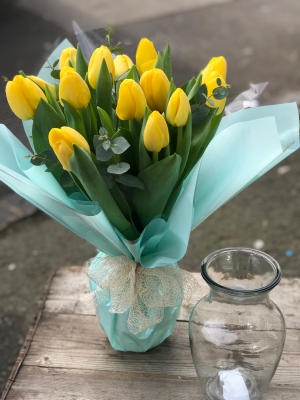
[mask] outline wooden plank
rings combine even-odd
[[[204,400],[191,358],[188,336],[188,318],[193,305],[208,292],[208,288],[199,273],[195,275],[199,281],[199,288],[188,303],[184,304],[173,333],[163,344],[145,353],[122,353],[112,349],[105,334],[101,332],[93,307],[88,309],[80,301],[80,297],[89,291],[88,280],[80,267],[59,268],[54,278],[45,304],[45,308],[29,351],[21,369],[8,395],[7,400],[30,400],[34,399],[53,400],[84,400],[141,399],[145,400],[170,399],[197,399]],[[300,321],[297,321],[300,309],[300,279],[283,279],[280,285],[272,293],[272,298],[281,309],[285,315],[288,328],[285,349],[280,363],[270,387],[263,400],[300,400]]]
[[[21,371],[8,397],[8,400],[30,400],[34,399],[39,400],[111,400],[158,400],[162,399],[167,400],[180,400],[184,399],[195,400],[206,400],[202,393],[201,395],[202,390],[197,379],[172,376],[136,374],[102,371],[95,371],[79,369],[41,368],[36,367],[24,366]],[[263,400],[299,400],[299,389],[295,389],[290,384],[285,384],[284,387],[272,384],[263,398]]]
[[[177,322],[173,334],[161,345],[145,353],[125,353],[116,351],[112,349],[105,334],[100,331],[96,318],[92,316],[72,315],[66,315],[44,314],[29,353],[23,365],[30,366],[60,368],[80,368],[88,370],[130,372],[134,373],[171,375],[194,379],[196,375],[191,356],[188,335],[188,322]],[[286,345],[275,379],[278,384],[284,384],[288,379],[289,384],[298,385],[300,373],[300,350],[299,331],[288,329],[287,334]]]
[[[82,272],[82,267],[70,267],[68,268],[60,268],[55,277],[48,297],[45,306],[45,311],[53,313],[77,314],[92,315],[96,314],[94,309],[81,303],[80,299],[83,294],[89,292],[88,279],[86,275]],[[300,320],[298,317],[300,314],[300,278],[289,279],[283,278],[280,283],[271,293],[271,298],[281,310],[285,318],[286,326],[293,329],[300,329]],[[209,288],[198,272],[194,274],[199,283],[199,287],[188,302],[183,303],[178,319],[182,321],[188,321],[191,310],[198,300],[208,293]]]

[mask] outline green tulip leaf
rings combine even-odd
[[[131,211],[126,199],[124,195],[118,186],[118,185],[115,184],[110,190],[110,192],[117,205],[123,214],[126,218],[126,219],[131,221],[132,223]]]
[[[47,149],[53,150],[52,149],[49,143],[48,138],[49,133],[52,128],[60,128],[66,124],[66,122],[53,108],[49,103],[42,99],[41,100],[37,108],[33,123],[32,132],[32,137],[33,141],[34,149],[36,153],[40,153]]]
[[[138,178],[135,176],[128,174],[124,173],[124,174],[118,176],[116,179],[117,182],[129,187],[132,187],[140,189],[144,189],[145,187],[144,183]]]
[[[75,183],[70,173],[69,172],[64,170],[62,174],[60,175],[60,179],[59,181],[60,185],[64,188],[68,188],[76,186],[75,185]]]
[[[181,183],[182,179],[182,175],[187,162],[190,151],[192,138],[192,116],[191,112],[190,112],[186,126],[183,134],[181,150],[179,154],[182,158],[179,174],[179,182]]]
[[[66,101],[67,100],[62,99],[64,106],[64,112],[66,117],[67,123],[68,126],[76,130],[77,131],[87,140],[87,136],[83,119],[81,115],[71,106],[71,104]]]
[[[175,91],[176,90],[176,86],[175,86],[173,78],[171,78],[170,85],[167,98],[166,105],[168,105],[170,98]]]
[[[102,209],[108,219],[115,228],[128,240],[134,240],[138,238],[138,234],[130,221],[128,221],[116,203],[99,172],[94,164],[90,154],[85,150],[75,145],[74,146],[74,152],[70,160],[71,169],[81,184],[91,200],[97,202]]]
[[[128,163],[122,162],[118,164],[114,164],[110,165],[107,169],[107,172],[113,174],[120,175],[126,172],[130,169],[130,165]]]
[[[136,170],[139,166],[139,146],[142,124],[138,121],[136,119],[132,119],[130,122],[130,131],[132,140],[133,152],[133,159],[135,159]]]
[[[60,70],[52,70],[50,74],[54,79],[58,79],[59,81],[60,77]]]
[[[107,171],[107,167],[105,166],[98,166],[97,168],[106,185],[108,189],[112,189],[115,184],[115,180],[112,175],[110,175]]]
[[[164,53],[163,60],[163,68],[162,68],[169,80],[170,81],[172,77],[172,70],[170,52],[170,45],[168,44]]]
[[[45,93],[49,104],[51,104],[51,105],[57,113],[58,114],[60,115],[62,119],[66,119],[65,118],[64,114],[60,106],[57,101],[54,97],[51,91],[49,89],[47,84],[45,88]]]
[[[200,73],[199,73],[196,79],[194,84],[190,90],[188,94],[188,98],[190,101],[194,97],[198,90],[201,85],[202,78],[202,74]]]
[[[184,83],[181,87],[182,90],[188,95],[190,91],[194,85],[196,81],[197,80],[193,77],[192,79]]]
[[[205,120],[208,116],[211,110],[211,108],[204,104],[203,104],[200,106],[197,104],[191,106],[192,114],[192,123],[194,124],[198,124]]]
[[[207,88],[206,84],[202,84],[197,91],[194,96],[195,102],[198,103],[202,103],[206,100],[203,99],[207,98]]]
[[[112,77],[108,69],[105,59],[103,59],[100,71],[97,82],[96,93],[96,105],[106,112],[112,121]]]
[[[222,118],[222,112],[220,115],[216,116],[217,109],[211,109],[210,113],[206,119],[202,122],[194,126],[193,124],[191,149],[188,158],[185,169],[182,176],[184,180],[202,156],[205,150],[214,136],[218,128],[220,122]]]
[[[97,108],[100,118],[102,126],[103,127],[105,128],[108,133],[108,135],[109,137],[113,137],[115,133],[113,123],[110,117],[105,110],[99,107],[97,107]]]
[[[55,172],[60,170],[61,169],[61,165],[60,162],[56,162],[56,163],[49,166],[45,171],[46,172],[48,172],[55,173]]]
[[[126,139],[124,137],[120,136],[120,137],[115,138],[112,143],[112,151],[116,154],[121,154],[125,152],[130,146],[130,145]]]
[[[113,155],[113,153],[111,149],[109,147],[106,151],[106,148],[105,150],[102,144],[100,144],[96,149],[96,158],[101,161],[104,162],[108,161]]]
[[[85,79],[85,76],[88,70],[88,63],[83,54],[80,46],[78,42],[77,48],[76,59],[76,70],[83,79]]]
[[[135,65],[133,65],[130,70],[127,76],[127,79],[132,79],[136,82],[138,83],[140,82],[140,78],[139,74]]]
[[[156,68],[163,70],[163,67],[164,61],[160,52],[158,52],[157,59],[155,67]]]
[[[162,214],[166,204],[175,186],[178,179],[181,161],[181,157],[175,153],[169,157],[157,162],[141,172],[137,177],[145,184],[145,189],[141,190],[135,189],[132,200],[134,207],[144,229],[152,219]]]

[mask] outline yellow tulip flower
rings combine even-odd
[[[16,75],[12,81],[8,81],[6,87],[6,95],[9,106],[17,117],[23,120],[28,120],[33,119],[37,108],[39,103],[41,99],[47,100],[45,95],[38,85],[28,78],[26,78],[21,75]]]
[[[138,83],[131,79],[126,79],[120,84],[119,95],[116,111],[117,115],[121,120],[130,120],[133,118],[139,120],[143,118],[146,106],[146,99],[142,89]]]
[[[158,152],[169,144],[169,134],[168,127],[164,118],[158,111],[154,111],[149,116],[146,124],[143,137],[144,141],[145,148],[149,151],[154,152]]]
[[[164,112],[166,107],[166,102],[170,85],[170,83],[165,73],[160,69],[155,68],[146,72],[141,76],[140,84],[143,90],[149,107],[152,111],[156,110],[160,112]]]
[[[44,91],[45,91],[47,85],[50,91],[55,99],[57,98],[56,92],[54,86],[51,84],[40,78],[39,77],[30,75],[30,76],[27,77],[30,79]]]
[[[205,83],[207,88],[207,97],[211,99],[212,100],[214,104],[213,105],[209,104],[210,103],[206,101],[206,105],[212,108],[217,108],[218,106],[218,110],[216,115],[218,115],[223,112],[226,102],[226,98],[219,100],[215,99],[213,95],[213,91],[218,87],[217,81],[218,77],[221,81],[221,86],[228,86],[223,78],[219,73],[214,71],[209,74]]]
[[[206,67],[202,72],[202,84],[206,82],[210,73],[212,72],[216,72],[220,74],[223,78],[225,80],[226,80],[227,70],[227,64],[226,59],[222,56],[218,57],[215,57],[210,60]]]
[[[66,100],[75,110],[85,108],[87,108],[91,98],[91,94],[89,89],[86,83],[82,78],[73,68],[69,67],[64,67],[61,71],[60,76],[59,95],[59,99],[62,105],[64,104],[62,100]]]
[[[98,77],[101,69],[103,59],[105,59],[107,66],[108,70],[112,76],[113,81],[115,77],[115,68],[113,58],[111,53],[108,47],[102,45],[94,51],[90,60],[88,68],[88,79],[90,84],[93,89],[96,89]]]
[[[128,71],[130,70],[133,65],[133,63],[131,59],[126,55],[119,55],[114,59],[115,73],[115,77],[118,78]]]
[[[146,71],[150,70],[154,68],[156,64],[158,55],[154,46],[152,42],[146,38],[142,38],[144,39],[141,39],[138,45],[136,53],[136,64],[138,71],[141,75]]]
[[[51,146],[58,159],[62,165],[65,170],[70,171],[70,159],[74,151],[73,144],[84,149],[90,153],[90,148],[87,142],[83,136],[78,132],[72,128],[64,126],[60,128],[54,128],[50,130],[48,139]]]
[[[59,68],[61,71],[64,67],[68,67],[72,66],[75,70],[76,66],[76,59],[77,51],[76,49],[72,47],[67,47],[69,48],[64,49],[61,53],[59,61]],[[69,64],[71,63],[72,65]]]
[[[177,88],[174,92],[170,98],[167,108],[166,115],[167,121],[172,125],[178,127],[182,127],[186,125],[189,115],[191,109],[189,101],[187,96],[181,88]]]

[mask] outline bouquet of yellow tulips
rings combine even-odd
[[[215,134],[222,117],[228,91],[226,82],[226,60],[222,57],[213,58],[206,68],[180,88],[176,88],[172,75],[170,46],[162,54],[157,52],[152,42],[145,38],[140,41],[136,53],[136,66],[127,55],[114,55],[122,49],[111,47],[110,30],[106,38],[107,46],[102,45],[94,51],[89,62],[84,58],[79,43],[76,49],[70,47],[63,50],[59,58],[51,67],[54,86],[35,76],[27,76],[22,72],[7,83],[6,92],[8,102],[15,115],[24,120],[33,119],[32,136],[35,153],[31,158],[31,163],[37,166],[45,163],[48,173],[52,173],[68,194],[73,190],[79,190],[90,200],[98,203],[114,227],[128,240],[136,240],[152,219],[159,215],[168,216],[181,190],[183,182],[197,163]]]
[[[178,89],[172,76],[171,54],[169,44],[163,53],[158,52],[150,40],[143,38],[137,47],[135,64],[126,54],[116,54],[122,51],[121,45],[111,46],[112,30],[108,30],[104,44],[94,50],[90,57],[84,55],[84,46],[79,44],[76,49],[66,40],[52,54],[38,76],[27,75],[22,71],[6,84],[6,93],[8,102],[12,110],[23,122],[33,153],[29,155],[27,150],[4,125],[0,125],[0,179],[21,195],[102,251],[92,262],[87,272],[90,279],[91,293],[87,298],[95,304],[100,323],[114,348],[125,351],[145,351],[159,344],[171,334],[183,299],[193,292],[196,283],[191,275],[178,268],[177,261],[183,257],[187,249],[190,232],[211,213],[299,147],[299,124],[297,106],[293,104],[279,105],[239,111],[222,118],[229,87],[226,83],[227,64],[224,57],[216,57],[210,60],[205,68]],[[238,108],[239,97],[231,110]]]

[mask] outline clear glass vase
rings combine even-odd
[[[269,293],[279,282],[281,278],[281,271],[277,262],[270,256],[257,250],[242,248],[229,248],[214,252],[202,262],[201,272],[204,279],[210,287],[210,292],[195,305],[190,317],[189,328],[190,342],[193,360],[204,393],[212,400],[259,400],[268,386],[276,370],[283,350],[285,339],[285,325],[283,316],[279,309],[269,298]]]

